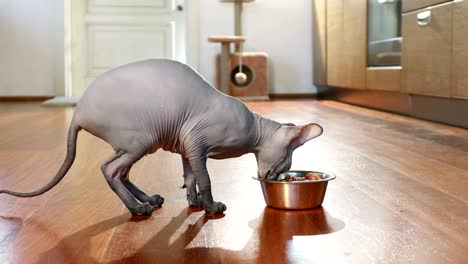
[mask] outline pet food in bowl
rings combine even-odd
[[[263,194],[266,204],[271,207],[281,209],[311,209],[321,206],[324,198],[328,182],[336,178],[333,174],[314,171],[290,171],[281,173],[276,181],[260,179],[254,177],[254,179],[260,181]]]

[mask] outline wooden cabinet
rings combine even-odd
[[[403,0],[403,12],[407,12],[402,15],[402,50],[401,67],[367,68],[367,0],[315,0],[314,10],[314,26],[319,34],[314,35],[314,64],[314,76],[317,84],[325,84],[330,86],[346,88],[390,91],[421,95],[451,98],[461,98],[468,99],[468,0]],[[423,12],[430,12],[430,18],[426,26],[423,18],[417,18]]]
[[[326,26],[326,12],[327,0],[316,0],[312,2],[313,6],[313,33],[312,37],[313,45],[313,78],[314,84],[319,85],[327,85],[327,73],[326,69],[327,65],[326,42],[327,37]]]
[[[468,0],[456,2],[453,5],[453,36],[452,77],[452,97],[459,98],[464,98],[468,99]]]
[[[332,86],[348,88],[362,89],[366,88],[367,47],[367,0],[327,0],[327,79],[328,85]]]
[[[431,6],[439,4],[446,2],[450,2],[453,0],[402,0],[402,12],[406,12],[415,10]]]
[[[446,97],[450,97],[452,58],[452,10],[453,4],[448,4],[420,10],[416,12],[403,15],[402,28],[403,43],[402,52],[402,78],[401,82],[402,86],[402,91],[412,94],[417,94]],[[430,19],[426,25],[418,25],[425,21],[418,21],[418,14],[425,11],[430,12]]]
[[[343,23],[344,21],[343,48],[343,57],[342,62],[344,66],[344,87],[364,89],[366,86],[367,51],[367,0],[344,0],[344,16]]]
[[[326,17],[327,45],[327,84],[331,86],[341,86],[343,77],[343,69],[342,65],[340,65],[343,58],[343,49],[342,45],[344,28],[343,17],[344,8],[343,5],[344,4],[343,0],[328,0],[326,10],[327,14]]]

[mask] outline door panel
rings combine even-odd
[[[172,0],[89,0],[88,7],[91,13],[103,13],[107,12],[112,13],[116,13],[120,12],[127,13],[140,13],[165,12],[170,12],[171,10]]]
[[[172,43],[173,35],[173,29],[172,24],[162,25],[154,25],[150,26],[146,25],[90,25],[88,31],[88,66],[87,70],[89,79],[88,83],[98,75],[116,66],[122,65],[130,62],[152,58],[173,58],[173,47]]]
[[[175,9],[175,5],[183,3],[183,0],[91,0],[87,1],[73,1],[72,12],[72,74],[73,96],[80,96],[91,82],[100,74],[108,70],[127,63],[152,58],[162,58],[184,60],[185,56],[184,52],[185,46],[181,44],[184,40],[184,26],[183,14]]]

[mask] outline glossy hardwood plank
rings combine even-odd
[[[77,159],[64,181],[57,186],[58,190],[51,195],[43,205],[36,209],[34,213],[24,221],[21,231],[15,241],[15,245],[20,249],[14,260],[18,263],[48,263],[52,261],[63,262],[70,260],[74,263],[86,263],[99,259],[107,244],[112,228],[96,233],[88,227],[103,218],[121,215],[123,210],[121,202],[110,190],[100,171],[99,167],[104,158],[112,153],[111,149],[95,138],[83,133],[78,140],[80,147],[78,148]],[[84,246],[83,235],[78,235],[72,239],[62,239],[78,230],[90,237],[89,246]],[[27,254],[32,249],[41,254]],[[32,201],[37,198],[24,199],[24,202]],[[130,217],[126,214],[125,221]],[[50,172],[49,177],[54,174]]]
[[[461,261],[460,252],[436,240],[399,216],[402,212],[389,210],[359,190],[343,176],[340,180],[330,187],[323,210],[293,212],[262,208],[261,203],[256,203],[257,199],[262,200],[254,190],[239,190],[235,199],[228,201],[229,210],[221,220],[206,219],[202,212],[195,212],[180,208],[180,214],[169,218],[163,217],[164,229],[148,230],[144,223],[132,223],[120,226],[119,235],[109,247],[110,251],[107,261],[129,263],[148,262],[163,259],[176,263],[182,262],[195,263],[208,259],[215,262],[235,263],[239,261],[247,263],[268,263],[338,261],[344,262],[351,261],[358,263],[374,260],[395,262],[407,258],[429,263],[442,263],[446,261]],[[323,153],[316,152],[309,158],[321,163],[331,157],[325,155],[322,161]],[[250,207],[238,203],[242,196],[250,197]],[[382,234],[378,241],[370,237],[375,236],[374,232]],[[335,171],[340,175],[351,174],[347,171]],[[354,159],[348,159],[344,166],[354,163]],[[403,243],[406,245],[403,249],[393,250]],[[322,251],[324,243],[331,249]],[[315,147],[326,149],[326,143]],[[214,188],[221,188],[225,185],[215,185]],[[414,241],[414,235],[422,241]],[[332,237],[325,236],[337,232]],[[308,159],[304,164],[310,166]],[[330,164],[320,166],[329,168]],[[122,258],[122,251],[127,254]],[[345,227],[351,224],[352,228]],[[370,238],[363,241],[366,236]],[[133,238],[128,238],[129,233]]]
[[[376,120],[381,119],[386,120],[389,124],[398,123],[408,127],[417,128],[434,131],[435,135],[433,136],[440,134],[440,136],[451,136],[458,137],[464,139],[468,139],[468,134],[466,133],[466,129],[458,127],[449,126],[444,124],[418,119],[402,115],[397,115],[390,113],[361,107],[328,100],[329,101],[321,101],[321,105],[326,105],[334,108],[342,113],[350,112],[356,114],[357,118],[363,118],[367,119],[371,123],[376,123],[371,121],[374,119]],[[464,141],[457,143],[465,143]],[[413,133],[412,135],[418,135]]]
[[[293,158],[293,168],[332,171],[338,178],[331,182],[322,209],[298,211],[275,210],[265,206],[259,184],[250,178],[257,173],[255,158],[252,154],[235,159],[209,162],[214,198],[227,204],[228,209],[224,215],[216,217],[205,215],[203,211],[187,207],[184,190],[179,188],[183,183],[180,156],[162,151],[145,157],[135,165],[130,174],[135,183],[150,194],[159,193],[166,198],[165,204],[146,220],[132,218],[108,186],[99,170],[100,163],[113,151],[106,143],[84,132],[79,135],[77,159],[70,172],[58,186],[42,196],[29,199],[0,196],[0,261],[15,263],[293,263],[463,263],[468,257],[468,223],[467,184],[468,172],[462,161],[468,158],[466,130],[334,102],[303,100],[247,103],[251,109],[279,121],[290,121],[298,123],[319,122],[326,128],[324,135],[298,149]],[[35,104],[0,104],[0,186],[27,191],[43,185],[53,176],[63,160],[65,136],[72,109],[44,109]]]
[[[409,142],[402,141],[403,133],[398,132],[387,135],[388,130],[382,131],[379,126],[375,127],[370,126],[365,122],[356,122],[354,118],[345,120],[336,128],[331,127],[330,132],[336,135],[336,138],[340,138],[342,143],[346,143],[347,147],[354,147],[355,151],[360,153],[395,170],[399,171],[414,179],[418,180],[423,184],[432,186],[454,197],[466,202],[468,201],[468,194],[465,188],[468,184],[468,178],[463,177],[466,173],[466,169],[442,162],[437,159],[433,159],[437,144],[431,143],[427,140],[420,140],[414,149],[408,149]],[[451,150],[444,155],[449,159],[453,158],[460,159],[460,165],[462,160],[466,160],[468,154],[463,149]],[[330,114],[325,112],[320,115],[325,119],[329,119]],[[386,142],[381,139],[386,136],[393,141]],[[366,148],[362,148],[362,144],[368,144]],[[359,134],[359,139],[356,139],[355,134]],[[432,177],[427,177],[428,171]],[[460,167],[466,167],[465,163]],[[460,143],[464,140],[460,138]],[[418,130],[420,134],[422,130]],[[342,129],[344,124],[345,129]]]
[[[5,254],[3,259],[16,263],[57,263],[67,261],[82,263],[99,260],[113,230],[112,228],[105,232],[93,233],[95,229],[87,229],[94,221],[99,220],[99,216],[108,216],[114,214],[121,214],[123,209],[120,200],[111,192],[100,171],[99,165],[113,150],[100,140],[86,133],[80,133],[78,140],[77,157],[71,170],[61,183],[49,192],[39,197],[24,199],[3,195],[0,201],[6,206],[1,206],[1,215],[7,219],[4,224],[9,227],[6,232],[15,238],[9,246],[16,251],[15,255]],[[19,191],[29,191],[41,187],[55,175],[63,160],[65,153],[66,134],[71,115],[71,109],[65,110],[58,108],[42,108],[36,105],[24,107],[29,110],[29,117],[20,109],[15,109],[17,105],[1,105],[1,120],[8,121],[0,124],[7,137],[3,137],[4,143],[0,149],[0,155],[10,158],[1,160],[1,168],[6,170],[1,179],[2,188],[13,189]],[[82,235],[63,241],[63,236],[75,230],[81,230],[85,234],[93,234],[89,248],[82,246]],[[129,220],[127,214],[124,221]]]
[[[405,151],[403,144],[400,149],[389,144],[383,144],[365,134],[371,134],[378,138],[387,130],[372,131],[367,123],[355,118],[341,118],[339,124],[330,123],[330,120],[337,120],[340,114],[334,117],[321,106],[305,105],[298,106],[305,112],[310,111],[309,118],[303,121],[316,121],[316,115],[324,119],[319,121],[327,131],[321,138],[326,139],[330,136],[333,140],[327,145],[337,147],[333,152],[338,164],[328,164],[328,168],[353,168],[337,174],[347,177],[361,190],[380,202],[397,212],[402,208],[410,207],[414,212],[408,215],[411,221],[424,228],[427,233],[434,237],[440,236],[441,240],[448,244],[452,244],[452,241],[458,241],[464,250],[468,248],[468,241],[465,235],[468,231],[466,222],[468,218],[467,201],[468,172],[427,159],[423,159],[417,154]],[[348,158],[344,153],[349,153],[348,157],[352,162],[347,167],[344,161]],[[295,163],[308,156],[304,153],[300,157],[295,159]],[[399,137],[393,137],[393,144],[398,145]],[[443,221],[448,218],[452,219],[449,226]],[[462,156],[466,161],[468,157],[468,152],[464,152]],[[307,151],[308,145],[297,152]],[[281,113],[274,118],[281,118]],[[307,164],[307,160],[303,160],[303,164]],[[463,142],[463,138],[459,138],[460,142]]]
[[[447,126],[435,123],[402,116],[396,116],[391,114],[375,111],[365,110],[359,107],[349,106],[333,102],[324,102],[323,104],[332,108],[321,108],[329,112],[333,112],[337,116],[347,116],[343,120],[352,123],[360,120],[365,129],[361,129],[358,133],[365,133],[381,141],[391,144],[395,144],[406,150],[416,153],[428,159],[440,161],[444,163],[464,170],[468,170],[468,165],[466,162],[466,157],[468,149],[468,136],[466,129]],[[381,118],[389,121],[383,123],[378,120]],[[380,116],[372,116],[372,114],[379,114]]]
[[[140,249],[136,249],[138,253],[135,255],[133,255],[126,259],[128,261],[130,260],[135,261],[137,260],[140,261],[142,257],[144,260],[146,255],[146,260],[150,260],[152,255],[149,251],[148,253],[145,248],[152,248],[147,246],[143,248],[143,253],[141,247]],[[445,261],[449,260],[452,261],[456,261],[458,257],[458,261],[462,259],[462,257],[460,257],[460,252],[455,251],[456,247],[451,247],[446,250],[452,251],[451,252],[451,254],[447,255],[443,255],[439,256],[442,258],[438,259],[438,261]],[[461,240],[461,243],[464,243],[463,237],[457,237],[458,233],[452,231],[452,238],[451,236],[449,240],[448,238],[449,243],[455,236],[455,239]],[[436,263],[437,263],[429,251],[429,253],[427,254],[423,254],[421,255],[425,255],[423,259],[420,260],[428,261],[430,259]],[[416,247],[412,250],[408,250],[405,254],[409,255],[416,249],[420,251],[422,254],[422,252],[426,252],[423,248],[419,248],[415,246]],[[216,254],[218,258],[224,259],[227,257],[223,257],[226,253],[227,252],[222,252],[222,253],[218,250]],[[248,255],[249,250],[245,248],[244,248],[241,255]],[[458,210],[458,211],[462,210],[466,208],[467,207],[462,204],[461,203],[461,208],[454,208],[454,210]],[[283,260],[285,261],[288,260],[287,258],[278,256],[275,256],[276,259]],[[427,208],[429,209],[425,209],[421,210],[425,212],[425,213],[430,212],[435,208]],[[439,246],[431,247],[434,252],[436,252],[441,245],[437,245]],[[397,212],[401,212],[399,211],[405,209],[397,209],[400,208],[405,208],[403,207],[398,207],[393,209]],[[457,219],[460,225],[460,219],[463,220],[464,218],[464,214]],[[157,250],[152,252],[153,254],[154,255],[158,255],[162,254],[160,252],[159,254]],[[435,234],[425,234],[424,232],[424,235],[427,239],[429,235],[433,235]],[[269,257],[263,255],[262,259],[265,260]],[[343,151],[345,152],[349,152],[355,154],[357,153],[347,150]],[[120,251],[118,247],[110,247],[113,248],[117,248],[116,253]],[[185,257],[188,255],[178,255],[178,257]],[[297,224],[304,225],[304,221]],[[256,248],[253,245],[248,247],[249,248]],[[286,115],[282,118],[286,118],[291,115]],[[164,253],[167,250],[171,250],[165,247]],[[278,241],[282,241],[282,239],[277,237]],[[380,168],[380,170],[385,170],[385,168]],[[440,197],[435,197],[435,199],[440,199]],[[438,194],[436,195],[442,195],[443,197],[443,194],[436,193]],[[441,216],[442,220],[445,216]],[[127,234],[130,232],[125,232],[123,233]],[[252,261],[252,258],[247,260]],[[278,115],[274,117],[278,118]],[[303,155],[304,158],[307,155]],[[371,160],[367,162],[371,163]],[[273,251],[275,249],[269,249]],[[232,253],[228,254],[232,256]],[[454,258],[453,256],[459,256]],[[187,258],[183,260],[187,261]],[[443,241],[444,243],[448,241]],[[280,120],[283,121],[287,121],[285,120]],[[307,164],[307,161],[304,163]],[[375,166],[379,166],[378,164]],[[426,198],[428,197],[424,197],[422,198]],[[388,200],[392,200],[391,198]],[[457,227],[461,227],[459,225]],[[296,259],[299,260],[300,258]],[[310,152],[311,151],[307,152],[310,153]],[[307,157],[310,158],[310,156]],[[466,185],[467,184],[463,185],[466,186]],[[427,246],[428,245],[424,246],[427,247]],[[292,111],[287,111],[290,112]],[[337,135],[340,136],[342,135]],[[417,212],[420,213],[422,212]],[[463,229],[463,224],[462,227]],[[129,240],[132,241],[134,240]],[[120,241],[119,244],[121,243]],[[179,260],[181,259],[176,259]]]

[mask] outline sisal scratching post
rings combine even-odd
[[[221,77],[221,82],[220,86],[218,86],[221,91],[226,94],[230,94],[229,90],[230,80],[229,76],[230,70],[231,61],[230,54],[230,43],[239,44],[245,42],[245,37],[241,36],[212,36],[208,38],[208,42],[221,43],[221,63],[220,67]]]
[[[244,2],[252,2],[256,0],[220,0],[223,2],[229,2],[234,4],[234,30],[235,36],[212,36],[208,38],[209,42],[219,42],[222,46],[222,51],[220,55],[217,59],[217,86],[222,92],[239,98],[243,100],[269,100],[268,73],[268,57],[266,53],[260,52],[243,52],[243,45],[245,38],[243,35],[242,15]],[[230,54],[230,44],[235,44],[235,54]]]

